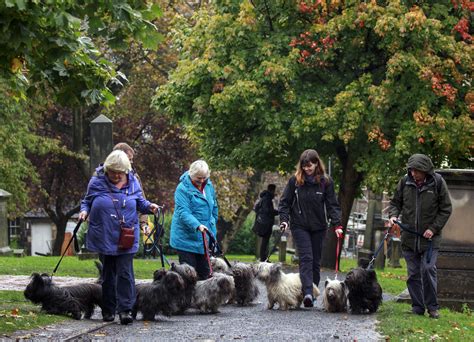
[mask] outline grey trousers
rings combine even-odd
[[[433,249],[429,265],[426,260],[426,253],[415,252],[411,251],[403,251],[403,255],[407,263],[407,270],[408,274],[407,285],[412,302],[412,311],[416,313],[425,313],[425,307],[428,311],[437,310],[440,308],[437,300],[437,271],[436,264],[438,253],[438,249]]]

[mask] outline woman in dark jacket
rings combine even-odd
[[[273,225],[275,216],[278,215],[278,211],[274,209],[273,203],[273,199],[275,195],[276,188],[275,184],[269,184],[266,191],[265,190],[260,193],[260,198],[255,207],[256,217],[254,225],[254,230],[257,235],[261,237],[260,254],[260,261],[267,261],[268,257],[268,248],[269,242],[272,232]]]
[[[326,214],[327,214],[335,231],[338,236],[342,234],[341,217],[341,210],[336,198],[332,179],[325,172],[325,167],[316,150],[309,149],[302,153],[296,168],[296,173],[289,180],[280,199],[279,210],[281,229],[287,230],[289,225],[299,254],[299,269],[304,295],[304,307],[313,307],[312,291],[313,283],[318,287],[320,279],[320,265],[322,246],[328,225]]]

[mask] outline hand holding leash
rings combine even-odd
[[[283,234],[284,233],[287,231],[288,227],[288,223],[286,222],[281,222],[280,225],[280,230]]]
[[[343,234],[343,229],[342,225],[338,225],[340,226],[336,226],[334,229],[336,236],[338,239],[342,238]]]

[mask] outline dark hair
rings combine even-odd
[[[270,184],[267,186],[267,190],[271,192],[274,192],[276,189],[276,185],[274,184]]]
[[[301,155],[299,161],[297,165],[295,174],[296,180],[297,185],[304,185],[304,172],[303,167],[310,163],[316,164],[315,174],[316,180],[319,183],[321,180],[321,178],[326,176],[325,171],[325,166],[323,162],[320,158],[316,150],[312,149],[306,149]]]

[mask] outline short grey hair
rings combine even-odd
[[[210,175],[210,172],[208,164],[203,160],[198,160],[193,162],[190,166],[189,171],[188,171],[191,178],[193,178],[196,176],[205,176],[207,179]]]
[[[131,164],[127,155],[124,151],[120,150],[113,150],[107,157],[104,163],[104,168],[105,172],[110,171],[129,173],[130,170],[132,169]]]

